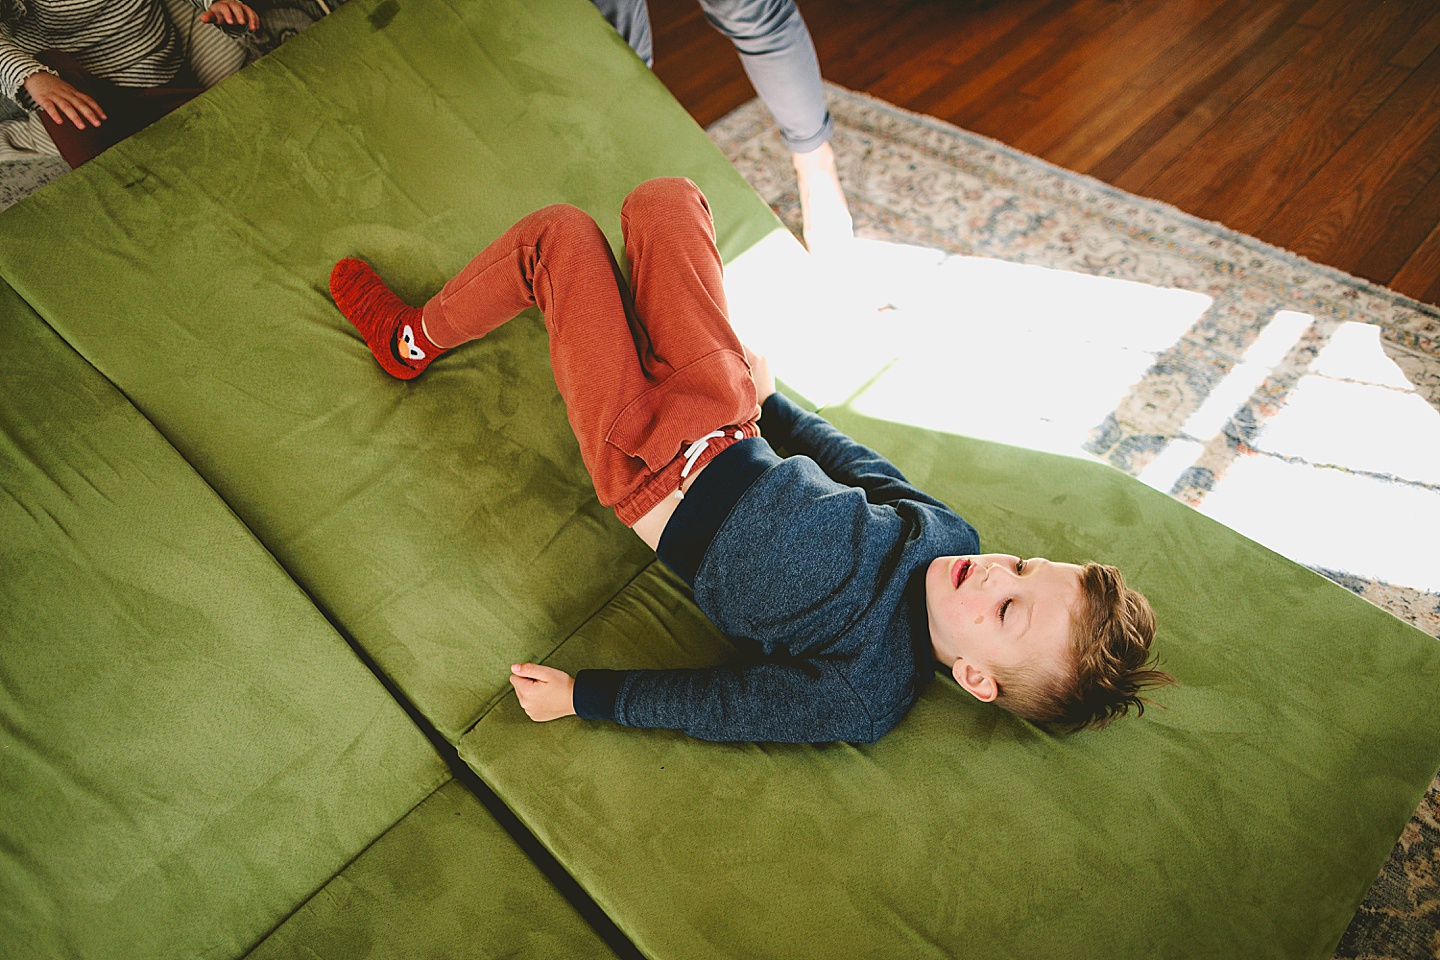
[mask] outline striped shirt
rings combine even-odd
[[[21,0],[24,13],[16,22],[0,23],[0,93],[29,109],[36,109],[32,99],[23,88],[24,79],[40,71],[55,73],[34,59],[33,54],[50,49],[68,52],[91,74],[122,87],[151,87],[164,85],[177,75],[184,54],[178,33],[159,0]],[[211,0],[190,0],[202,9],[208,9]]]

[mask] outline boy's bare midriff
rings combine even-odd
[[[631,529],[653,550],[658,550],[658,545],[668,523],[681,501],[672,494],[666,497],[637,521]],[[709,460],[695,468],[682,482],[681,491],[688,492],[698,476],[709,466]]]

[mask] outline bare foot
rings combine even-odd
[[[791,154],[797,174],[802,213],[803,231],[807,248],[813,253],[839,249],[853,239],[853,222],[838,177],[834,152],[828,141],[812,152]]]

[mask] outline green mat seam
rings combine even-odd
[[[600,603],[578,624],[552,647],[539,662],[543,664],[547,663],[582,630],[604,612],[617,598],[643,575],[660,562],[657,557],[644,565]],[[477,717],[457,738],[457,743],[476,729],[488,716],[494,710],[507,699],[515,696],[514,688],[500,692],[487,703]]]
[[[347,870],[367,852],[433,796],[455,779],[452,773],[437,786],[409,808],[387,828],[375,837],[306,896],[267,931],[246,949],[241,958],[248,957],[279,929],[307,905],[332,882]]]

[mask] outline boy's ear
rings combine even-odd
[[[961,658],[956,660],[953,669],[953,677],[959,685],[977,699],[983,702],[993,702],[998,694],[998,686],[994,678],[977,667]]]

